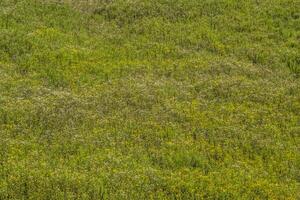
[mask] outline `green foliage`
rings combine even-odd
[[[300,29],[299,0],[223,0],[219,1],[209,0],[101,0],[97,1],[61,0],[0,0],[0,199],[299,199],[300,89],[300,46],[299,39]]]

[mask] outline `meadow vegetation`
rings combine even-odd
[[[69,0],[0,0],[0,199],[205,199],[299,199],[300,129],[300,0],[106,0],[91,1]]]

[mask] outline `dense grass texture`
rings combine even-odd
[[[300,0],[93,0],[0,0],[0,199],[204,199],[300,199],[300,151]]]

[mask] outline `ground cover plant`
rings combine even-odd
[[[0,0],[0,199],[299,199],[300,92],[300,0],[94,0]]]

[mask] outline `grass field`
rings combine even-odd
[[[300,0],[93,0],[0,0],[0,199],[204,199],[300,199]]]

